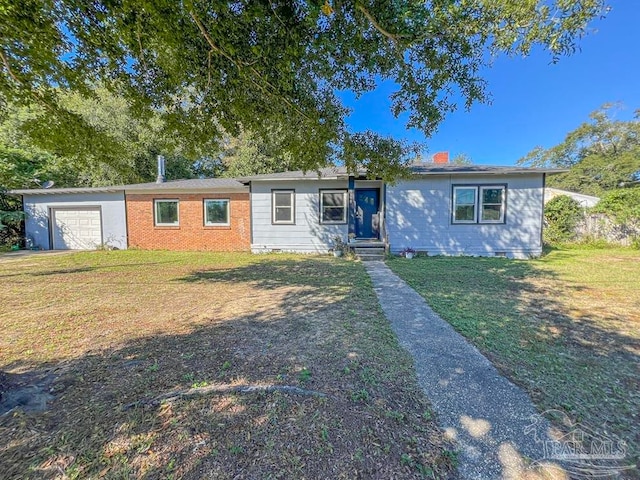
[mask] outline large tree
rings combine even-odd
[[[564,141],[548,150],[538,146],[518,162],[534,166],[547,166],[570,169],[567,173],[551,176],[548,185],[587,194],[600,195],[607,191],[638,180],[640,173],[640,110],[635,112],[635,117],[630,120],[616,120],[613,114],[617,106],[613,104],[608,104],[590,114],[590,120],[582,124],[567,134]]]
[[[193,159],[214,149],[226,133],[237,136],[241,127],[261,135],[276,130],[283,133],[281,145],[302,169],[321,167],[339,156],[352,168],[363,166],[375,174],[387,177],[396,174],[407,150],[368,131],[355,135],[346,130],[344,119],[348,112],[335,92],[349,89],[358,95],[375,88],[379,81],[392,80],[399,86],[392,96],[392,112],[397,116],[408,111],[408,125],[431,134],[460,95],[467,107],[476,101],[486,100],[485,84],[479,73],[490,60],[488,53],[528,54],[536,44],[550,51],[553,58],[572,52],[590,20],[603,13],[603,0],[303,0],[182,0],[25,0],[18,2],[2,0],[0,7],[0,93],[12,101],[40,102],[60,121],[78,129],[82,119],[67,110],[58,97],[59,89],[69,89],[89,96],[96,81],[120,92],[141,119],[159,113],[168,132],[184,140]],[[399,158],[381,159],[371,152],[399,153]]]
[[[229,137],[224,141],[218,157],[223,171],[221,175],[227,177],[237,177],[286,171],[294,169],[296,165],[290,155],[285,151],[280,144],[281,135],[277,132],[273,132],[267,137],[269,141],[265,141],[264,136],[260,136],[248,131],[241,131],[237,137]]]
[[[25,106],[13,104],[0,111],[0,186],[7,188],[23,188],[36,187],[38,181],[53,180],[57,186],[89,186],[112,185],[152,181],[156,179],[156,156],[163,152],[167,158],[167,177],[171,179],[218,175],[223,170],[219,160],[205,156],[194,161],[183,154],[184,149],[178,138],[170,136],[162,126],[161,115],[152,115],[145,122],[135,117],[124,98],[114,95],[104,88],[95,88],[90,96],[84,96],[77,93],[66,91],[58,95],[60,103],[75,121],[69,124],[53,115],[45,108],[36,104]]]

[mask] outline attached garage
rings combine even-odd
[[[60,250],[70,249],[73,250],[94,249],[103,243],[102,237],[101,214],[100,207],[88,208],[52,208],[50,217],[52,230],[51,233],[53,249]]]
[[[123,187],[98,187],[94,188],[71,188],[13,191],[22,195],[25,214],[25,236],[30,244],[45,250],[55,249],[66,250],[91,250],[103,245],[121,249],[127,249],[127,234],[125,200]]]

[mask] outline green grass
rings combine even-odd
[[[30,414],[18,409],[0,418],[0,470],[3,478],[352,478],[357,474],[387,478],[420,478],[420,471],[433,471],[444,479],[451,473],[450,447],[432,419],[422,415],[431,408],[417,384],[409,355],[403,351],[380,310],[369,279],[360,263],[329,257],[128,251],[104,251],[53,256],[39,255],[17,258],[0,258],[0,370],[8,373],[8,382],[0,376],[0,387],[21,382],[39,384],[56,396],[47,412]],[[227,394],[208,395],[125,410],[123,405],[155,398],[170,391],[209,386],[231,387],[238,384],[294,386],[327,394],[328,398],[300,397],[283,393]],[[412,465],[402,464],[402,455],[411,455]],[[387,413],[401,412],[402,423]]]
[[[527,390],[541,411],[548,409],[562,409],[575,421],[582,422],[602,432],[613,433],[628,443],[637,462],[640,443],[640,282],[640,251],[616,248],[601,249],[576,247],[552,250],[541,259],[521,261],[496,258],[442,257],[417,258],[411,261],[401,258],[389,259],[388,265],[424,297],[432,308],[491,359],[504,374]]]

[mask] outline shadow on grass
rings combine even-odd
[[[211,288],[203,293],[215,297],[223,283],[258,286],[269,291],[262,306],[241,311],[247,297],[238,297],[238,314],[221,320],[212,313],[197,326],[179,319],[162,334],[146,335],[107,350],[94,351],[68,361],[35,364],[24,360],[2,368],[23,372],[23,380],[41,386],[55,396],[48,412],[27,415],[18,409],[0,418],[0,436],[6,441],[0,448],[0,465],[4,478],[49,478],[61,475],[82,478],[242,478],[330,478],[356,471],[367,477],[414,477],[416,465],[427,465],[444,477],[450,468],[441,434],[423,414],[430,410],[413,377],[410,359],[400,349],[378,307],[361,265],[324,259],[268,259],[235,268],[207,268],[170,282],[185,289],[194,284]],[[332,398],[297,397],[281,393],[216,395],[165,403],[160,406],[122,410],[123,405],[153,398],[164,393],[206,384],[292,385],[329,394]]]
[[[165,262],[133,263],[128,263],[118,264],[81,266],[55,269],[51,269],[46,267],[39,271],[29,271],[17,273],[4,274],[0,274],[0,278],[21,277],[27,276],[34,277],[64,275],[91,272],[101,270],[112,270],[126,268],[148,267],[156,265],[168,264],[175,263],[170,261]],[[36,268],[43,268],[39,264]]]
[[[571,418],[600,430],[614,433],[629,445],[631,456],[637,462],[640,451],[640,433],[637,428],[637,413],[640,409],[640,397],[636,394],[640,389],[640,339],[621,330],[620,326],[625,319],[602,309],[590,316],[570,311],[560,292],[554,289],[554,272],[540,269],[535,262],[491,258],[429,257],[410,262],[403,259],[390,259],[389,266],[424,297],[432,308],[475,345],[509,378],[527,390],[541,411],[553,408],[563,410]],[[588,285],[563,282],[565,291],[589,293]],[[571,253],[553,252],[555,260],[569,259]]]
[[[263,288],[277,288],[283,286],[306,286],[315,287],[352,288],[358,280],[362,286],[362,278],[353,274],[354,263],[345,261],[334,262],[327,258],[320,261],[316,258],[298,258],[287,259],[273,259],[268,262],[256,262],[241,267],[227,268],[218,268],[196,271],[187,276],[173,280],[186,283],[203,282],[250,282],[258,285]]]

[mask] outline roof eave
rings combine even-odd
[[[458,175],[520,175],[543,174],[551,174],[564,173],[568,171],[567,169],[537,169],[515,170],[510,170],[507,169],[503,170],[450,170],[436,171],[416,172],[412,172],[411,175],[417,177],[427,176]]]
[[[53,195],[76,194],[101,193],[119,193],[124,192],[124,188],[95,188],[92,187],[88,188],[71,188],[67,189],[63,188],[59,189],[22,189],[10,190],[6,193],[13,195]]]

